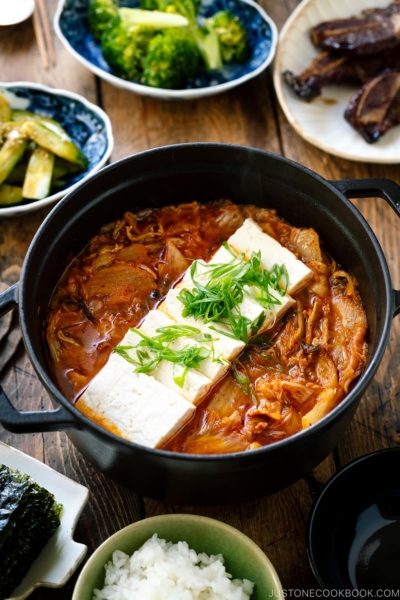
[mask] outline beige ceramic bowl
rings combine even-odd
[[[103,588],[104,580],[104,566],[110,559],[114,551],[118,549],[128,554],[132,554],[137,550],[156,532],[160,538],[173,542],[185,541],[197,552],[204,552],[208,554],[223,554],[227,571],[232,574],[233,578],[248,579],[256,584],[250,600],[264,600],[271,597],[282,597],[282,587],[276,572],[270,561],[257,545],[246,536],[234,528],[216,520],[200,516],[179,514],[154,517],[132,524],[116,533],[103,543],[90,558],[81,573],[75,588],[72,600],[92,600],[94,588]]]

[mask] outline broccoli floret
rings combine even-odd
[[[179,14],[187,18],[191,27],[191,31],[207,69],[212,70],[220,69],[222,66],[222,60],[218,37],[211,27],[207,27],[207,23],[204,27],[199,27],[196,22],[196,14],[200,4],[200,0],[141,0],[140,5],[142,9],[155,10],[172,14]]]
[[[187,18],[191,24],[194,24],[196,20],[196,12],[197,12],[200,0],[140,0],[140,6],[142,9],[155,10],[168,13],[181,15]]]
[[[163,12],[175,14],[179,14],[186,17],[189,21],[189,23],[195,23],[196,19],[196,6],[192,0],[158,0],[159,4],[158,9]]]
[[[90,30],[95,38],[100,41],[102,35],[109,22],[118,15],[118,0],[90,0],[88,7],[88,18]]]
[[[188,80],[194,76],[199,66],[200,54],[193,36],[191,32],[186,29],[170,29],[158,34],[150,41],[144,65],[143,83],[150,86],[171,89],[178,89],[184,87]]]
[[[238,62],[240,63],[246,61],[249,55],[250,50],[249,37],[244,26],[237,17],[227,10],[216,13],[205,21],[205,26],[216,33],[219,39],[222,58],[224,63]]]
[[[187,19],[179,15],[168,14],[156,11],[147,11],[139,9],[121,8],[118,12],[118,16],[111,20],[104,31],[101,40],[101,44],[104,58],[113,70],[122,77],[128,79],[140,79],[143,71],[143,63],[147,50],[150,41],[158,31],[168,28],[186,27],[188,23]]]
[[[127,79],[140,79],[143,71],[143,64],[150,41],[154,35],[154,31],[147,28],[132,24],[118,16],[109,22],[107,27],[103,33],[101,40],[101,45],[104,58],[112,69],[120,76]]]
[[[140,8],[146,10],[159,10],[158,5],[158,0],[140,0]]]
[[[219,40],[217,34],[212,30],[210,30],[206,27],[196,27],[193,32],[198,49],[205,63],[207,70],[214,70],[221,69],[222,63],[221,53]]]

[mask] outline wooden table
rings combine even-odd
[[[306,558],[305,531],[307,516],[316,492],[333,473],[351,460],[373,450],[393,446],[400,442],[400,414],[396,405],[400,387],[400,358],[399,321],[394,319],[390,341],[377,375],[360,405],[351,426],[333,453],[307,478],[272,496],[240,505],[186,508],[146,499],[114,483],[92,468],[73,447],[65,433],[14,435],[1,429],[0,439],[26,452],[90,489],[90,499],[76,530],[75,539],[89,546],[88,556],[110,535],[128,524],[144,518],[165,513],[184,512],[206,515],[223,521],[243,531],[265,551],[275,566],[285,588],[308,590],[317,587]],[[343,160],[329,155],[303,141],[289,126],[279,107],[274,93],[270,70],[244,85],[228,93],[192,102],[164,102],[135,95],[116,88],[98,79],[73,59],[60,44],[56,41],[57,67],[46,72],[42,68],[31,25],[30,21],[18,26],[0,29],[0,78],[5,81],[33,81],[77,92],[103,108],[111,119],[116,140],[112,161],[149,148],[183,142],[210,141],[240,144],[268,150],[298,161],[328,179],[363,177],[389,177],[400,183],[399,166],[366,165]],[[19,409],[36,410],[50,407],[50,402],[35,374],[21,344],[16,356],[2,373],[1,381],[11,400]],[[387,258],[395,287],[400,287],[400,247],[399,224],[389,206],[381,199],[358,200],[356,204],[377,234]],[[22,263],[30,241],[48,210],[0,222],[0,279],[9,265]],[[297,4],[297,0],[260,0],[263,6],[280,28]],[[76,573],[64,588],[56,591],[42,588],[32,593],[31,600],[70,599],[77,576]],[[57,0],[48,0],[50,15],[55,12]]]

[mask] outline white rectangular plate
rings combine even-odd
[[[35,459],[5,444],[0,442],[0,463],[31,476],[38,484],[46,489],[55,496],[57,502],[63,504],[63,509],[60,526],[47,543],[19,586],[14,591],[9,600],[24,600],[39,586],[51,587],[55,588],[63,586],[71,576],[83,559],[87,551],[87,546],[74,542],[72,538],[77,522],[88,500],[88,489],[55,471],[46,465]]]

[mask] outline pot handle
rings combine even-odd
[[[18,283],[16,283],[1,294],[0,295],[0,317],[16,307],[18,304]]]
[[[67,411],[60,407],[53,411],[24,412],[16,410],[10,402],[1,386],[0,387],[0,422],[6,430],[16,433],[30,433],[39,432],[62,431],[78,428],[77,422]],[[0,294],[0,317],[14,308],[18,305],[18,282]]]
[[[369,178],[367,179],[359,179],[337,180],[330,181],[331,184],[343,194],[350,198],[358,198],[379,197],[384,199],[391,207],[400,218],[400,186],[390,179],[382,178]],[[394,307],[393,318],[400,313],[400,290],[393,290],[394,298]]]
[[[358,198],[379,197],[385,199],[400,218],[400,186],[390,179],[382,178],[368,178],[366,179],[359,179],[337,180],[330,181],[331,184],[343,194],[350,198]]]
[[[79,429],[79,426],[74,418],[65,410],[61,407],[54,410],[46,411],[19,411],[15,409],[6,395],[2,387],[0,385],[0,422],[5,429],[14,433],[32,433],[41,432],[64,431],[74,429]]]

